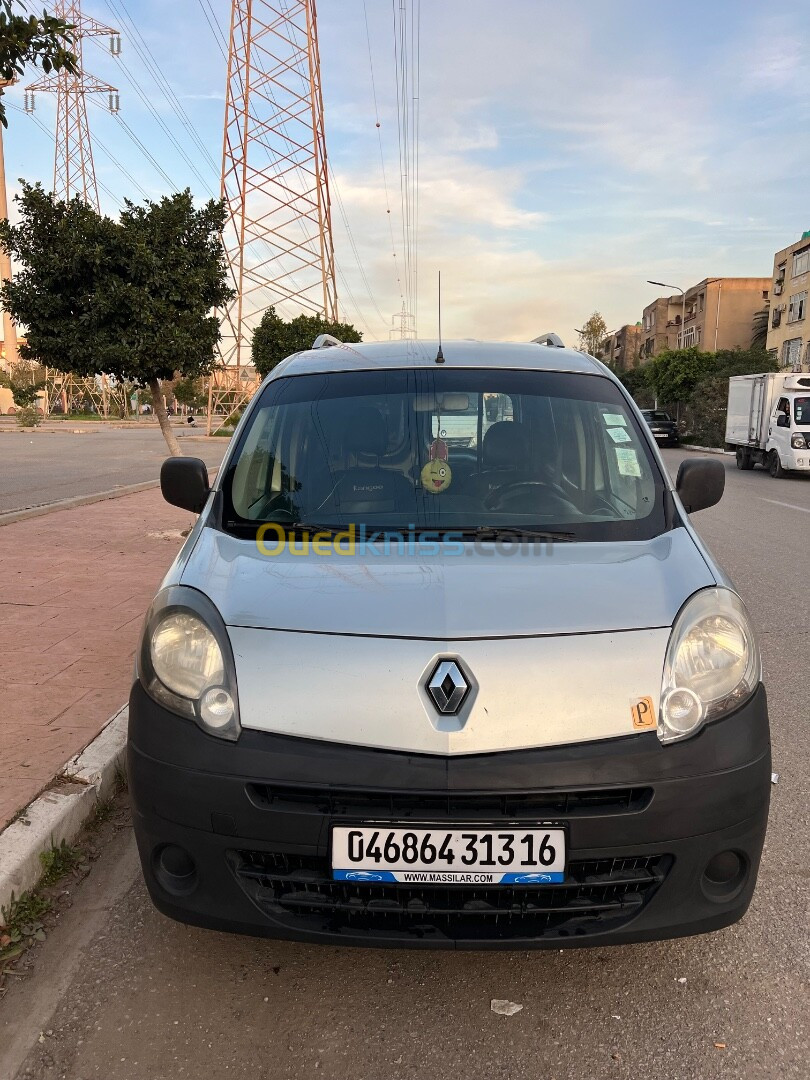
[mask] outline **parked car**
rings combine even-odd
[[[200,515],[146,616],[130,703],[128,773],[141,866],[153,903],[170,917],[205,927],[330,944],[425,947],[547,948],[643,941],[716,930],[740,919],[752,899],[766,828],[771,778],[768,720],[758,649],[744,603],[691,526],[689,515],[720,499],[726,472],[718,458],[684,461],[674,486],[638,409],[617,379],[592,357],[556,345],[444,343],[441,363],[434,343],[393,342],[324,347],[323,340],[274,367],[244,413],[212,487],[204,461],[185,457],[165,461],[160,482],[167,501]],[[481,432],[492,394],[503,398],[478,447],[452,447],[440,436],[445,417],[477,410]]]
[[[676,423],[667,412],[661,410],[643,409],[641,413],[659,445],[678,446],[680,442]]]

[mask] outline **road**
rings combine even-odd
[[[7,427],[0,431],[0,514],[47,504],[79,496],[87,496],[158,478],[161,463],[168,453],[165,441],[158,428],[134,427],[130,429],[114,428],[98,423],[82,425],[80,434],[74,434],[71,430],[19,432]],[[206,439],[200,431],[176,430],[185,454],[202,457],[211,468],[219,465],[229,441],[223,438]]]
[[[807,671],[810,627],[803,581],[810,521],[810,479],[773,480],[765,472],[738,473],[727,457],[727,491],[720,505],[695,517],[699,529],[738,585],[758,626],[769,692],[777,785],[773,787],[771,819],[758,890],[746,919],[734,927],[706,937],[626,947],[543,953],[436,953],[342,950],[228,936],[173,924],[153,911],[140,881],[130,831],[123,827],[73,897],[73,906],[42,948],[33,975],[15,987],[0,1009],[0,1075],[8,1078],[30,1048],[19,1077],[120,1080],[166,1080],[183,1077],[354,1080],[596,1080],[603,1077],[624,1080],[805,1080],[810,1073],[808,920],[810,808]],[[508,999],[524,1007],[513,1017],[492,1014],[492,998]],[[683,453],[667,450],[666,462],[674,472]]]

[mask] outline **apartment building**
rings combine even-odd
[[[641,323],[627,324],[611,334],[603,341],[599,358],[611,366],[614,370],[621,371],[628,370],[639,365],[642,337],[642,330]]]
[[[771,289],[771,278],[742,278],[710,277],[689,288],[682,299],[681,294],[656,299],[644,309],[642,324],[642,361],[667,349],[696,347],[703,352],[736,349],[748,349],[751,343],[754,315],[764,307]]]
[[[806,231],[800,240],[776,253],[774,259],[773,276],[771,287],[770,322],[767,339],[767,347],[778,359],[781,366],[794,371],[810,371],[810,329],[807,324],[808,291],[810,287],[810,231]]]

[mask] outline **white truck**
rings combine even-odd
[[[735,450],[737,468],[751,470],[757,462],[768,468],[772,477],[780,478],[793,471],[810,473],[810,375],[790,372],[771,373],[730,377],[725,441],[727,448]]]

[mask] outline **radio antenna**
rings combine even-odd
[[[442,349],[441,311],[441,270],[438,273],[438,337],[439,341],[437,354],[435,360],[436,364],[443,364],[445,360]]]

